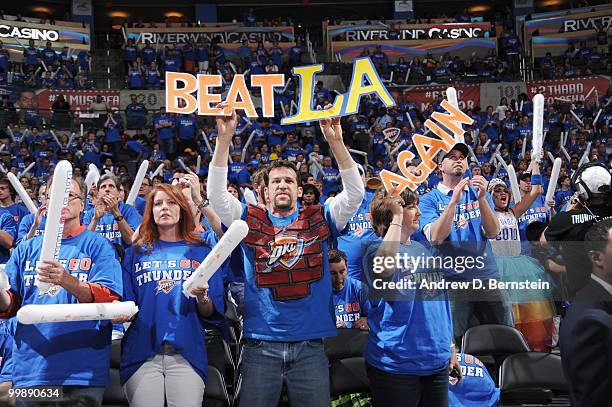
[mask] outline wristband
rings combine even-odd
[[[201,212],[203,212],[209,205],[209,200],[207,199],[202,201],[197,205],[197,209]]]
[[[531,177],[531,185],[542,185],[542,176],[539,174],[533,174]]]
[[[402,227],[402,224],[398,223],[391,222],[390,225],[390,226],[394,225]]]
[[[114,217],[114,220],[117,222],[119,222],[123,220],[125,218],[123,217],[125,216],[121,215],[117,217]]]

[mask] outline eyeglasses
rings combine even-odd
[[[83,198],[79,195],[75,193],[70,193],[68,197],[68,202],[71,202],[77,199],[81,199]],[[49,200],[50,198],[50,197],[47,193],[45,196],[45,199]]]

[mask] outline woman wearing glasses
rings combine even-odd
[[[65,220],[58,260],[38,262],[41,254],[42,235],[25,241],[15,248],[5,268],[10,284],[10,290],[0,290],[0,318],[10,318],[22,306],[29,304],[64,304],[112,302],[119,299],[122,292],[121,269],[114,250],[108,241],[97,233],[87,230],[80,220],[84,207],[85,187],[81,179],[73,178],[67,207],[62,211]],[[100,406],[105,388],[109,383],[109,362],[111,354],[111,322],[107,321],[82,321],[25,325],[17,323],[15,333],[15,346],[12,353],[13,363],[12,381],[15,387],[49,386],[63,386],[64,393],[92,397]],[[42,293],[34,282],[38,280],[52,285],[46,294]]]
[[[131,406],[164,406],[165,399],[168,406],[201,406],[207,374],[207,360],[204,329],[200,318],[223,312],[223,277],[219,271],[206,283],[191,292],[196,298],[187,298],[182,291],[183,283],[211,251],[210,244],[215,242],[213,231],[198,235],[191,208],[179,186],[160,184],[152,188],[135,243],[126,252],[123,264],[124,301],[135,301],[139,309],[123,339],[120,374],[121,382]],[[196,176],[189,180],[193,191],[200,191]],[[200,198],[198,208],[202,211],[206,205]]]
[[[417,242],[411,240],[411,236],[419,229],[419,221],[418,194],[407,189],[398,195],[389,194],[384,188],[378,188],[371,203],[371,223],[376,235],[383,238],[382,242],[371,242],[365,251],[363,265],[368,283],[371,309],[368,315],[369,335],[365,353],[368,375],[371,385],[374,406],[395,407],[415,406],[440,407],[448,405],[449,370],[456,372],[454,376],[460,379],[461,373],[452,342],[452,321],[446,290],[421,289],[421,282],[435,282],[443,280],[443,272],[428,266],[414,267],[413,263],[397,262],[395,258],[426,259],[431,255],[429,249]]]

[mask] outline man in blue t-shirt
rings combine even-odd
[[[347,258],[345,253],[336,249],[330,249],[328,253],[328,258],[330,273],[332,281],[333,299],[334,304],[337,328],[352,328],[364,330],[368,330],[367,319],[367,310],[369,305],[365,288],[359,280],[354,279],[347,275]]]
[[[174,138],[175,118],[165,112],[165,107],[161,107],[159,110],[159,115],[154,117],[154,124],[157,134],[157,141],[160,145],[160,149],[168,156],[174,154],[175,150]]]
[[[112,246],[97,234],[87,230],[80,222],[85,203],[85,187],[82,181],[73,178],[68,198],[62,241],[57,260],[39,262],[43,236],[25,241],[14,250],[5,268],[10,284],[10,290],[0,290],[0,318],[8,318],[14,315],[20,307],[30,304],[64,304],[112,302],[119,299],[122,292],[121,268]],[[34,324],[16,324],[12,354],[13,366],[11,379],[14,387],[53,386],[62,386],[64,394],[86,395],[93,398],[100,406],[106,385],[110,384],[109,369],[112,324],[107,320],[94,321],[80,321]],[[51,284],[47,291],[42,292],[36,282]]]
[[[14,202],[16,192],[6,176],[5,177],[0,178],[0,212],[5,212],[12,216],[14,222],[18,226],[24,216],[28,214],[27,208],[22,204]]]
[[[146,120],[147,110],[145,105],[137,100],[137,94],[130,94],[130,103],[125,109],[127,129],[131,129],[144,128],[146,124]]]
[[[420,220],[420,229],[423,235],[445,255],[455,259],[455,265],[464,260],[465,270],[457,268],[451,270],[447,280],[466,282],[481,281],[485,289],[476,291],[476,287],[470,285],[467,289],[449,290],[452,308],[454,335],[458,343],[469,326],[474,315],[482,325],[486,323],[513,325],[512,311],[506,293],[498,289],[488,289],[488,280],[499,280],[499,274],[489,241],[499,235],[500,225],[494,212],[492,198],[486,191],[488,182],[481,176],[463,178],[468,168],[467,158],[469,150],[466,144],[458,143],[442,158],[438,166],[441,170],[442,180],[433,190],[423,195],[418,207],[422,213]],[[469,258],[472,265],[467,267]]]
[[[120,184],[116,176],[110,172],[100,177],[97,186],[97,193],[95,206],[84,213],[83,222],[87,226],[89,230],[96,232],[108,239],[111,243],[123,246],[124,248],[132,244],[132,235],[141,222],[141,218],[136,209],[132,206],[119,201],[119,192]]]
[[[265,407],[277,404],[284,384],[288,390],[290,404],[303,404],[306,399],[310,407],[330,406],[328,361],[324,351],[322,338],[337,334],[332,300],[332,287],[327,256],[330,240],[336,238],[358,208],[364,197],[364,187],[355,164],[343,142],[339,119],[321,121],[321,129],[339,166],[344,188],[343,192],[323,205],[312,205],[298,211],[298,197],[302,192],[300,179],[294,166],[288,161],[279,159],[270,164],[264,176],[266,206],[244,205],[227,191],[227,167],[229,150],[238,119],[235,115],[217,118],[218,141],[209,170],[207,193],[212,207],[226,227],[239,218],[245,220],[251,229],[241,244],[244,261],[244,344],[242,358],[242,371],[241,406]]]

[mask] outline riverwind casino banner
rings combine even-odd
[[[11,54],[11,60],[22,61],[23,47],[27,47],[30,39],[34,40],[36,47],[41,48],[45,47],[47,41],[50,41],[55,49],[59,50],[64,47],[69,47],[73,56],[82,50],[90,51],[90,31],[89,26],[79,23],[60,21],[53,25],[21,21],[0,20],[0,39]]]
[[[596,37],[595,28],[603,25],[604,28],[610,26],[612,22],[612,7],[590,12],[583,12],[551,16],[525,21],[523,25],[523,43],[526,48],[526,52],[534,58],[539,58],[545,56],[547,52],[551,52],[552,56],[561,56],[571,41],[577,46],[582,41],[587,42],[587,46],[595,46],[596,42]],[[612,32],[608,31],[608,38],[612,37]]]
[[[328,50],[332,55],[337,55],[343,62],[348,62],[357,57],[366,49],[373,51],[377,44],[382,48],[392,62],[402,56],[408,59],[425,57],[430,52],[434,57],[448,53],[465,58],[471,56],[474,52],[483,57],[497,50],[497,41],[495,37],[491,38],[491,26],[489,22],[472,22],[468,23],[401,24],[386,25],[380,24],[352,24],[326,27],[326,34]]]
[[[189,42],[195,44],[215,42],[224,49],[227,57],[236,56],[242,41],[247,39],[252,47],[260,39],[270,44],[275,40],[279,41],[279,46],[286,55],[295,44],[294,27],[247,27],[235,24],[213,27],[207,26],[203,27],[163,28],[130,28],[126,29],[128,39],[133,39],[137,45],[163,46],[168,45],[181,46]]]

